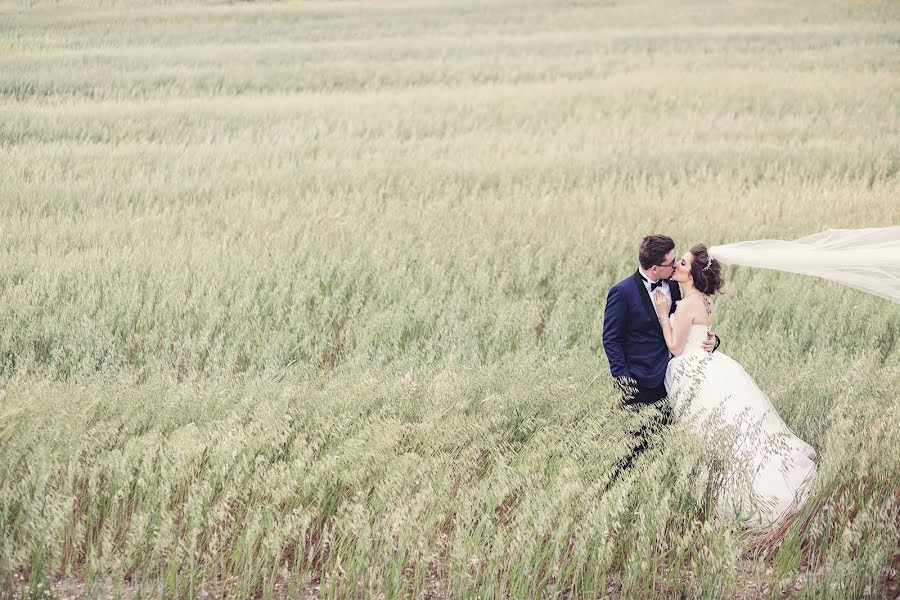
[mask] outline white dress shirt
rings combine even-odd
[[[639,268],[639,273],[644,279],[643,284],[655,307],[655,301],[653,297],[656,290],[661,290],[666,295],[671,306],[672,298],[670,286],[671,282],[668,280],[663,280],[663,284],[651,293],[650,289],[651,283],[655,283],[655,280],[653,280],[644,272],[642,268]]]

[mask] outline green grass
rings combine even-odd
[[[0,2],[0,596],[223,596],[550,597],[743,596],[874,597],[896,590],[900,545],[900,358],[898,305],[818,279],[730,267],[716,327],[726,353],[745,365],[791,427],[819,452],[819,476],[804,512],[769,539],[712,517],[715,469],[699,442],[679,426],[667,430],[630,471],[611,481],[614,463],[629,452],[627,432],[653,413],[624,414],[618,409],[600,339],[606,290],[635,269],[637,241],[647,233],[668,232],[684,251],[694,243],[797,237],[832,228],[900,224],[900,7],[893,2],[738,3],[390,2],[66,7]]]

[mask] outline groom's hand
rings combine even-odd
[[[613,377],[615,385],[622,395],[622,403],[626,405],[630,404],[634,399],[638,392],[638,386],[637,382],[634,378],[626,376]]]
[[[706,338],[702,345],[702,347],[706,352],[711,353],[717,348],[720,342],[719,338],[714,334],[708,330]]]

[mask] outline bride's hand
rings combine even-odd
[[[660,317],[667,316],[669,311],[670,302],[668,298],[661,290],[657,290],[654,296],[654,300],[658,313]]]

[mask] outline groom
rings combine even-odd
[[[663,235],[650,235],[642,239],[639,250],[640,267],[633,275],[618,283],[609,290],[603,323],[603,344],[614,380],[622,395],[622,402],[624,406],[655,405],[666,397],[664,379],[670,355],[661,330],[653,300],[654,292],[659,288],[670,300],[669,315],[674,312],[681,297],[678,285],[670,280],[676,265],[675,243],[670,237]],[[718,338],[710,332],[702,347],[709,353],[718,346]],[[665,416],[669,411],[663,410]]]

